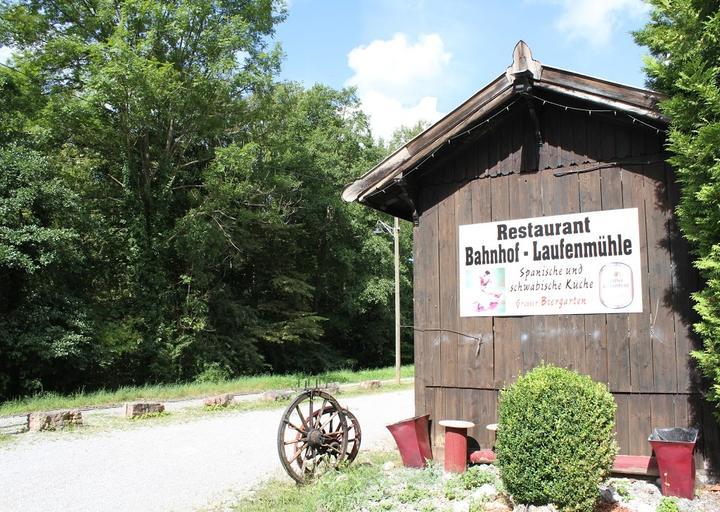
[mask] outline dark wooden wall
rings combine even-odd
[[[689,295],[697,285],[685,244],[679,235],[672,215],[678,192],[671,169],[662,161],[663,134],[628,119],[560,109],[549,105],[538,109],[543,144],[538,148],[528,110],[519,105],[494,123],[492,130],[471,137],[414,178],[418,191],[419,226],[415,228],[414,280],[416,389],[416,413],[430,413],[432,421],[445,418],[473,420],[477,425],[470,434],[483,447],[491,447],[494,436],[484,425],[496,422],[498,391],[542,361],[577,370],[607,384],[617,403],[617,436],[621,453],[650,455],[647,438],[653,427],[697,425],[704,428],[705,451],[717,451],[717,428],[709,413],[700,404],[698,382],[694,379],[690,361],[692,312]],[[643,275],[643,313],[479,318],[460,318],[458,310],[458,225],[529,217],[632,207],[639,208]],[[433,443],[442,445],[442,429],[433,428]]]

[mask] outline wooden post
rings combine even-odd
[[[400,271],[399,248],[399,219],[395,216],[393,233],[394,237],[394,254],[395,286],[395,355],[396,377],[396,383],[400,385],[401,359],[400,334],[401,323],[400,314]]]

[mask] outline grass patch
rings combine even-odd
[[[8,444],[12,442],[16,439],[17,439],[17,435],[3,434],[0,433],[0,446],[3,446]]]
[[[610,482],[611,486],[615,489],[617,493],[622,499],[626,501],[630,501],[631,497],[630,487],[626,481],[618,479],[611,479]]]
[[[361,509],[363,505],[383,494],[382,485],[384,478],[382,466],[387,461],[399,462],[399,458],[395,453],[383,453],[362,454],[354,464],[342,472],[327,474],[315,484],[302,486],[282,480],[274,480],[265,484],[250,497],[243,500],[231,510],[238,512],[266,512],[270,510],[281,510],[285,512],[305,512],[319,510],[327,512],[346,512]]]
[[[294,512],[343,512],[365,510],[372,512],[407,510],[426,512],[435,511],[447,511],[465,507],[472,512],[481,512],[489,502],[497,500],[506,505],[506,499],[495,492],[488,494],[478,494],[479,488],[485,484],[500,485],[496,467],[470,467],[466,473],[459,475],[445,474],[439,465],[431,463],[424,469],[403,468],[396,452],[363,452],[354,464],[338,472],[327,474],[314,484],[299,486],[287,481],[275,480],[265,484],[253,494],[229,508],[225,505],[222,510],[231,510],[235,512],[266,512],[271,509]],[[384,469],[383,465],[390,460],[394,467]],[[452,489],[452,496],[448,496],[448,489]]]
[[[47,393],[28,398],[4,402],[0,406],[0,416],[17,415],[37,411],[76,408],[86,408],[117,405],[124,402],[145,400],[154,401],[162,401],[186,399],[225,393],[245,394],[261,392],[268,390],[302,387],[307,380],[312,387],[315,383],[336,382],[341,384],[361,382],[367,380],[388,380],[395,377],[395,367],[377,369],[356,371],[344,370],[327,372],[317,375],[294,374],[282,375],[264,375],[245,377],[219,382],[197,382],[177,384],[150,385],[134,387],[124,387],[114,390],[101,390],[89,393],[81,392],[69,395]],[[402,378],[414,376],[414,366],[408,365],[401,368]]]

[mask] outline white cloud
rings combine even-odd
[[[363,109],[370,118],[371,127],[374,135],[387,140],[391,137],[394,131],[401,126],[412,126],[422,120],[433,122],[443,116],[437,109],[437,98],[430,96],[421,97],[415,104],[404,104],[397,99],[375,91],[369,91],[361,96]]]
[[[345,83],[357,87],[364,111],[369,115],[374,135],[388,139],[394,130],[402,125],[412,125],[421,120],[434,121],[443,115],[437,110],[437,97],[428,94],[438,88],[451,54],[445,50],[443,41],[438,34],[421,35],[415,44],[409,43],[405,34],[398,33],[388,40],[376,40],[367,45],[356,47],[348,55],[348,64],[355,74]]]
[[[613,35],[625,21],[641,19],[649,12],[650,6],[641,0],[561,0],[563,11],[555,25],[557,29],[565,34],[571,39],[584,39],[594,46],[603,46],[609,43]]]
[[[12,50],[8,47],[0,46],[0,63],[7,63],[10,59],[12,52]]]

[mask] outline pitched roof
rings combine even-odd
[[[667,125],[668,119],[660,113],[657,105],[663,96],[650,90],[619,84],[561,69],[542,65],[539,61],[533,59],[530,49],[525,42],[519,41],[513,50],[513,61],[506,71],[451,112],[390,155],[344,189],[342,196],[346,202],[357,201],[375,206],[366,200],[377,191],[385,189],[409,170],[414,169],[449,141],[481,123],[491,120],[492,116],[516,97],[525,94],[530,90],[545,90],[627,113],[660,125]]]

